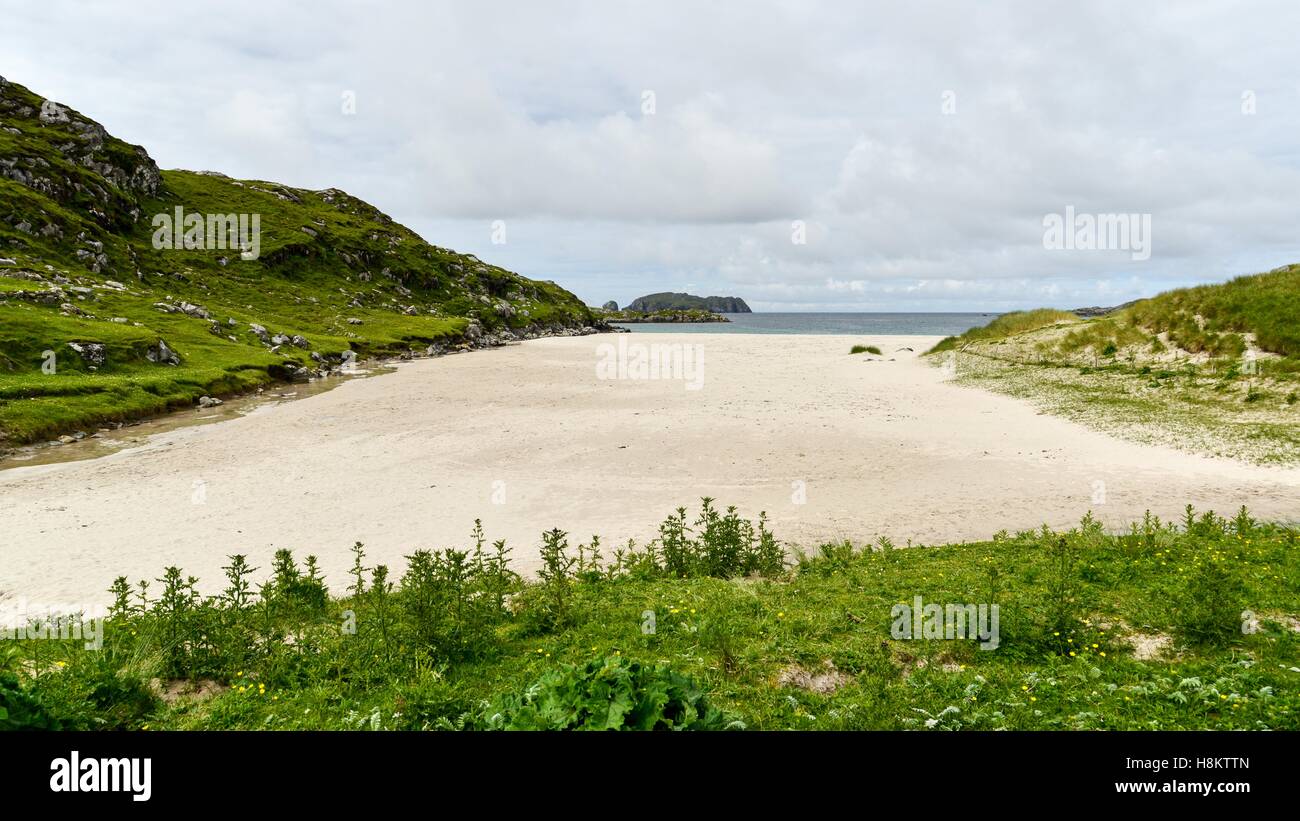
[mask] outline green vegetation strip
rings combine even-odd
[[[595,540],[575,546],[558,530],[543,535],[539,578],[526,582],[510,571],[504,542],[489,544],[477,527],[468,549],[412,552],[400,577],[383,566],[369,566],[359,543],[347,593],[332,599],[312,557],[302,564],[282,550],[260,576],[244,556],[231,556],[223,593],[202,597],[181,569],[169,568],[153,582],[116,581],[101,649],[86,649],[84,639],[16,638],[0,643],[0,728],[489,729],[1300,729],[1299,537],[1295,527],[1253,522],[1244,509],[1231,521],[1190,510],[1177,525],[1149,517],[1121,533],[1107,534],[1090,517],[1068,532],[1001,533],[979,543],[898,550],[885,538],[872,545],[827,544],[788,567],[771,532],[707,501],[693,522],[682,510],[664,522],[654,542],[611,551]],[[900,638],[896,606],[924,603],[997,604],[1000,614],[997,648],[984,650],[975,639]]]

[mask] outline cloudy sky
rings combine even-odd
[[[739,3],[382,2],[235,0],[214,4],[0,0],[5,32],[0,74],[101,121],[114,135],[145,146],[163,168],[207,169],[310,188],[340,187],[375,204],[431,241],[569,288],[592,304],[668,289],[745,297],[756,310],[935,311],[1113,304],[1166,289],[1300,262],[1300,5],[1295,2],[1055,2]],[[1146,214],[1151,220],[1149,259],[1129,248],[1046,249],[1043,219],[1070,206],[1079,214]],[[493,243],[496,221],[504,226],[504,243]]]

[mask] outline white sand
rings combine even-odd
[[[1187,502],[1229,514],[1246,503],[1257,517],[1295,520],[1300,509],[1300,470],[1257,467],[1124,442],[1038,412],[1022,401],[945,383],[943,373],[898,347],[927,348],[936,338],[632,333],[627,342],[704,346],[704,387],[691,392],[682,381],[597,380],[597,345],[618,343],[615,336],[545,339],[501,349],[405,364],[394,374],[346,383],[335,390],[235,420],[157,435],[145,446],[96,460],[0,471],[0,603],[18,597],[44,604],[100,604],[113,577],[157,579],[165,565],[177,564],[216,592],[228,553],[243,552],[264,571],[279,546],[317,555],[332,584],[342,589],[353,541],[364,541],[371,563],[386,562],[400,575],[403,555],[417,548],[466,547],[474,518],[481,517],[490,539],[507,537],[521,570],[534,568],[539,532],[557,526],[582,539],[598,532],[608,549],[630,537],[647,540],[664,515],[707,494],[752,516],[765,508],[780,539],[810,547],[827,538],[867,541],[886,534],[899,544],[982,539],[999,530],[1071,525],[1091,508],[1107,525],[1120,526],[1149,510],[1175,518]],[[897,360],[872,362],[846,354],[850,343],[872,341]],[[794,504],[792,482],[806,482],[806,504]],[[199,482],[207,495],[201,504],[193,498]],[[1103,482],[1104,504],[1093,500]]]

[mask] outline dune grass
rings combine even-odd
[[[850,354],[855,354],[868,353],[874,355],[881,355],[881,350],[878,346],[870,345],[856,344],[851,347]]]
[[[1083,320],[1049,309],[1005,315],[984,328],[946,339],[929,352],[935,364],[948,364],[959,381],[1030,400],[1040,408],[1129,439],[1264,464],[1300,463],[1300,417],[1295,413],[1300,389],[1300,357],[1294,356],[1291,335],[1300,324],[1300,266],[1291,266],[1263,274],[1238,278],[1226,283],[1172,291],[1098,318]]]
[[[999,340],[1051,326],[1079,322],[1079,318],[1071,313],[1053,309],[1043,309],[1005,313],[983,326],[972,328],[960,335],[947,337],[935,345],[928,353],[934,353],[957,349],[972,342]]]
[[[1300,265],[1290,265],[1265,273],[1238,277],[1228,282],[1170,291],[1131,306],[1125,313],[1134,324],[1156,332],[1166,332],[1183,348],[1190,351],[1210,350],[1217,353],[1223,350],[1218,338],[1246,333],[1254,335],[1257,344],[1262,350],[1290,357],[1300,358]],[[1227,354],[1236,356],[1235,343],[1228,343]],[[1203,324],[1197,324],[1196,316],[1202,317]]]

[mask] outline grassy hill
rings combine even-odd
[[[468,255],[431,245],[369,204],[336,189],[309,191],[266,181],[236,180],[212,172],[160,171],[143,148],[124,143],[85,116],[0,77],[0,445],[27,442],[83,427],[189,405],[200,396],[237,392],[277,379],[310,378],[338,365],[348,350],[362,357],[467,347],[550,333],[571,333],[605,324],[576,297],[553,283],[531,280]],[[256,248],[240,249],[226,232],[205,231],[199,247],[183,247],[183,219],[170,237],[179,248],[160,243],[158,215],[175,216],[176,210],[205,219],[211,215],[243,216],[250,231],[257,216]]]
[[[1228,282],[1170,291],[1096,318],[1082,319],[1070,313],[1046,309],[1004,315],[988,325],[942,341],[929,352],[934,361],[954,368],[957,378],[1034,401],[1043,408],[1125,436],[1258,462],[1291,463],[1300,461],[1300,264],[1238,278]]]

